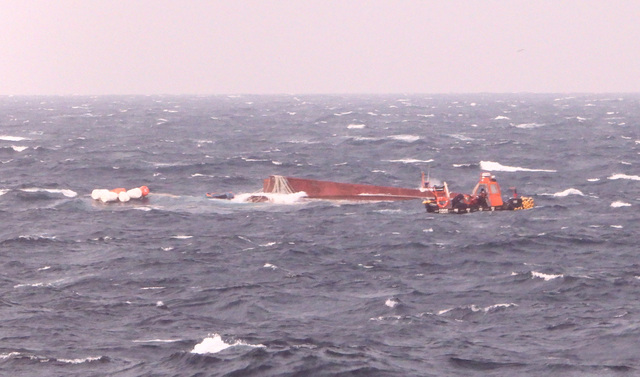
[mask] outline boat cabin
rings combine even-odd
[[[500,186],[494,176],[487,172],[483,172],[481,175],[480,181],[478,182],[473,190],[472,195],[473,197],[482,196],[486,196],[486,201],[489,206],[494,207],[499,207],[503,205],[503,199],[502,199]]]

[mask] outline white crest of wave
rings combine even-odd
[[[640,176],[634,175],[629,175],[618,173],[616,174],[611,175],[613,176],[608,177],[608,179],[613,180],[621,179],[636,180],[640,180]]]
[[[366,127],[366,125],[364,124],[350,124],[346,127],[349,129],[362,129]]]
[[[503,303],[501,304],[496,304],[488,306],[483,309],[484,312],[488,312],[497,309],[506,308],[517,307],[518,305],[514,303]]]
[[[493,119],[496,120],[510,120],[510,118],[505,116],[497,116]]]
[[[98,361],[102,359],[102,357],[88,357],[86,358],[66,359],[55,359],[59,362],[69,364],[78,364],[87,363],[95,361]]]
[[[398,162],[407,164],[414,163],[429,163],[435,161],[432,159],[427,160],[423,160],[413,159],[408,158],[406,159],[391,160],[387,160],[385,161],[392,162]]]
[[[395,299],[391,298],[386,300],[385,305],[388,307],[393,308],[398,305],[399,302]]]
[[[497,162],[489,161],[480,161],[480,166],[482,170],[491,171],[518,172],[516,171],[539,172],[557,172],[557,170],[539,169],[533,169],[520,167],[506,166],[501,164]]]
[[[534,271],[531,271],[532,278],[540,278],[546,280],[544,281],[549,281],[554,279],[564,277],[562,274],[556,274],[558,275],[550,274],[546,274]]]
[[[627,207],[632,206],[630,205],[632,204],[621,201],[615,201],[610,204],[611,207],[614,208]]]
[[[524,123],[520,124],[514,125],[514,127],[522,129],[533,129],[546,126],[544,125],[546,124],[530,123]]]
[[[392,139],[400,141],[409,142],[409,143],[414,142],[420,139],[420,137],[416,135],[409,135],[403,134],[405,135],[393,135],[388,137],[391,139]]]
[[[5,135],[0,135],[0,140],[7,141],[14,141],[12,142],[27,140],[31,140],[29,139],[24,137]]]
[[[4,195],[5,194],[11,190],[7,189],[0,189],[0,196]]]
[[[136,343],[169,343],[178,342],[182,340],[180,339],[148,339],[144,340],[134,340],[131,342]]]
[[[514,303],[503,303],[499,304],[496,304],[485,307],[480,307],[474,304],[462,307],[454,308],[450,308],[441,310],[436,314],[443,315],[447,313],[451,312],[457,309],[461,309],[470,310],[473,312],[482,312],[487,313],[494,310],[502,308],[506,308],[517,307],[518,305]]]
[[[75,191],[68,189],[56,189],[34,188],[24,188],[26,189],[21,189],[21,191],[26,192],[46,192],[54,194],[59,194],[57,193],[64,195],[64,196],[72,198],[77,196],[77,194]]]
[[[451,134],[447,136],[449,136],[456,139],[463,141],[473,141],[474,139],[465,135],[461,134]]]
[[[65,359],[63,358],[59,359],[42,356],[28,354],[21,352],[17,352],[12,352],[7,353],[3,354],[0,354],[0,360],[8,359],[13,358],[26,358],[44,363],[49,362],[56,362],[68,364],[76,364],[87,363],[102,360],[102,357],[91,357],[71,359]]]
[[[221,352],[225,349],[236,346],[243,346],[255,348],[267,348],[261,344],[256,345],[252,345],[241,341],[237,341],[231,344],[227,343],[222,339],[220,335],[216,334],[211,334],[200,343],[195,345],[191,353],[198,354],[208,354]]]
[[[18,146],[12,145],[11,147],[14,151],[19,152],[21,152],[29,148],[26,146]]]
[[[552,194],[555,197],[565,197],[571,195],[575,195],[584,196],[584,194],[579,190],[574,188],[570,188],[563,191]]]

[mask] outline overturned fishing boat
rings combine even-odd
[[[427,212],[445,214],[451,213],[458,214],[480,211],[521,210],[533,208],[534,202],[532,197],[519,196],[516,189],[512,187],[513,195],[504,202],[500,187],[495,177],[487,172],[483,172],[478,182],[470,195],[450,192],[446,183],[440,186],[433,186],[423,178],[423,190],[430,193],[431,197],[423,201]]]
[[[286,194],[290,194],[300,192],[306,193],[306,197],[312,199],[337,200],[366,201],[391,201],[424,199],[433,197],[433,194],[429,191],[418,188],[404,188],[361,184],[343,183],[310,179],[287,177],[275,175],[263,180],[263,193]]]

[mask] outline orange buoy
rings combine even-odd
[[[142,197],[144,197],[148,195],[150,191],[148,187],[146,186],[141,186],[140,189],[142,193]]]

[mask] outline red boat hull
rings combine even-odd
[[[424,192],[418,189],[391,187],[371,185],[345,183],[288,177],[279,177],[271,176],[263,181],[263,192],[268,193],[274,193],[277,186],[277,179],[285,179],[288,186],[292,192],[298,192],[302,191],[306,193],[308,198],[334,200],[376,201],[391,201],[433,198],[433,194],[429,192]]]

